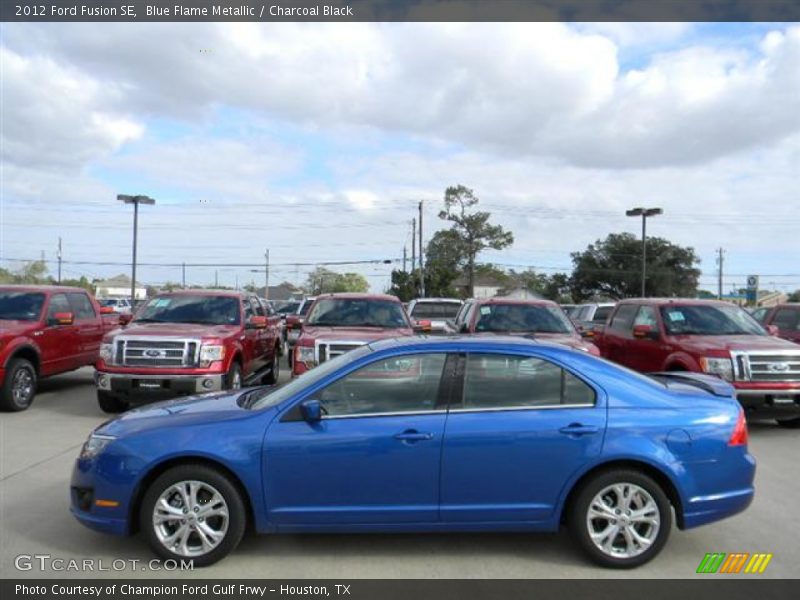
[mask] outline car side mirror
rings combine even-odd
[[[50,324],[59,326],[70,325],[74,324],[74,316],[72,312],[56,312],[50,320]]]
[[[658,331],[650,325],[635,325],[633,329],[633,334],[634,338],[641,339],[651,339],[653,340],[658,339]]]
[[[778,336],[779,334],[779,329],[777,326],[773,325],[767,325],[766,328],[767,332],[772,336]]]
[[[133,315],[131,314],[120,314],[119,317],[119,325],[123,327],[130,323],[133,319]]]
[[[301,414],[304,420],[309,423],[315,423],[320,421],[322,416],[322,406],[319,400],[310,399],[303,401],[300,405]]]
[[[105,314],[103,315],[112,314],[116,312],[113,307],[107,306],[104,306],[100,307],[100,314]]]
[[[250,317],[247,323],[247,328],[258,329],[263,329],[267,327],[268,322],[267,317],[259,315],[254,316]]]

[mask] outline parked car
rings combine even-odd
[[[451,298],[417,298],[408,303],[407,311],[412,321],[419,325],[423,332],[435,334],[452,333],[449,324],[456,316],[463,303],[462,300]]]
[[[105,298],[103,299],[97,299],[100,306],[112,308],[114,312],[121,314],[130,314],[132,311],[132,304],[127,298]]]
[[[595,345],[581,337],[574,325],[555,302],[547,300],[520,300],[501,298],[496,298],[467,300],[465,304],[466,309],[460,312],[454,325],[458,332],[471,334],[533,336],[555,342],[599,356],[599,351]]]
[[[603,332],[596,341],[604,357],[641,372],[662,371],[687,371],[713,374],[733,384],[740,402],[748,413],[778,420],[781,425],[795,428],[800,426],[800,348],[795,344],[772,336],[745,311],[736,305],[719,301],[684,299],[631,299],[621,301],[611,315]]]
[[[759,308],[748,309],[748,310],[755,320],[759,322],[760,324],[764,325],[767,314],[770,310],[770,307],[757,307]]]
[[[748,452],[747,424],[729,383],[703,374],[667,373],[651,378],[561,345],[515,338],[467,336],[394,339],[371,343],[333,359],[282,387],[230,392],[132,411],[95,429],[82,448],[71,479],[71,511],[83,525],[122,536],[140,530],[156,554],[166,559],[193,559],[195,567],[210,565],[233,551],[249,523],[260,533],[360,532],[557,531],[565,522],[588,557],[606,567],[636,567],[655,557],[664,546],[675,522],[683,531],[743,512],[754,498],[755,459]]]
[[[374,294],[338,293],[318,296],[308,312],[295,346],[292,373],[297,376],[332,358],[365,344],[381,339],[414,335],[415,330],[398,298],[388,295]]]
[[[571,320],[575,323],[576,327],[581,335],[586,338],[592,339],[602,331],[608,317],[615,307],[615,303],[611,302],[605,303],[588,303],[575,306],[568,314]]]
[[[104,338],[96,368],[97,399],[102,410],[111,413],[127,410],[131,404],[189,394],[239,388],[251,382],[276,383],[279,373],[280,338],[279,317],[267,315],[263,306],[256,296],[238,292],[214,290],[189,290],[158,294],[137,311],[132,321],[123,329],[110,333]]]
[[[765,307],[757,309],[759,311],[764,311],[757,316],[753,312],[753,317],[766,327],[775,327],[778,336],[789,341],[800,344],[800,303],[783,303],[770,308]]]
[[[289,301],[277,307],[276,311],[281,317],[285,319],[288,315],[296,313],[302,301]]]
[[[294,349],[297,340],[300,336],[303,323],[308,312],[316,299],[316,296],[308,296],[298,303],[295,313],[287,314],[285,318],[286,341],[289,367],[293,367]]]
[[[93,297],[82,288],[59,286],[21,286],[0,286],[0,408],[7,411],[19,411],[27,409],[32,402],[40,379],[94,364],[98,356],[101,341],[105,333],[118,326],[118,318],[110,308],[101,308]]]

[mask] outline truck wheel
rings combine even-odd
[[[791,419],[782,419],[777,421],[778,425],[785,428],[792,429],[796,429],[800,428],[800,418],[793,418]]]
[[[129,403],[113,395],[106,391],[98,390],[97,393],[97,397],[98,403],[102,411],[106,413],[115,414],[126,411],[129,407]]]
[[[246,525],[246,509],[242,495],[232,481],[218,470],[202,464],[184,464],[169,469],[155,480],[146,491],[142,502],[140,516],[140,527],[153,551],[164,559],[178,561],[191,559],[195,567],[204,567],[217,562],[236,548],[243,536]]]
[[[278,348],[276,346],[275,351],[271,365],[270,371],[262,378],[262,383],[265,385],[273,385],[277,383],[279,378],[280,370],[280,357],[278,352]]]
[[[234,362],[225,377],[225,387],[229,390],[237,390],[242,388],[242,373],[240,365],[236,362]]]
[[[582,488],[572,504],[568,519],[569,526],[574,537],[592,560],[603,566],[615,568],[631,568],[646,563],[658,554],[666,542],[672,525],[672,512],[669,500],[661,488],[653,479],[638,471],[626,469],[617,469],[602,473],[589,480]]]
[[[0,406],[3,410],[15,412],[25,410],[30,406],[35,395],[37,383],[36,370],[31,362],[22,358],[16,358],[9,361],[4,382],[0,391]]]

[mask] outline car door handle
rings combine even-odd
[[[566,435],[574,436],[578,436],[594,434],[599,432],[599,428],[594,426],[586,426],[579,423],[573,423],[569,425],[561,428],[560,427],[559,432]]]
[[[419,432],[415,430],[407,430],[403,432],[395,435],[394,439],[407,443],[411,443],[419,441],[430,440],[434,437],[432,433]]]

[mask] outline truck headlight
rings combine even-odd
[[[114,343],[102,343],[99,352],[99,356],[105,363],[112,364],[114,355]]]
[[[200,351],[200,362],[202,366],[208,366],[211,362],[223,360],[225,355],[225,347],[222,345],[202,345]]]
[[[299,362],[306,364],[308,366],[312,366],[316,365],[315,355],[315,351],[314,347],[302,346],[296,346],[296,352],[295,359]]]
[[[92,459],[101,453],[109,443],[116,439],[115,436],[92,433],[81,448],[80,459]]]
[[[715,375],[727,381],[733,381],[733,364],[731,359],[727,358],[702,357],[700,360],[701,367],[705,373]]]

